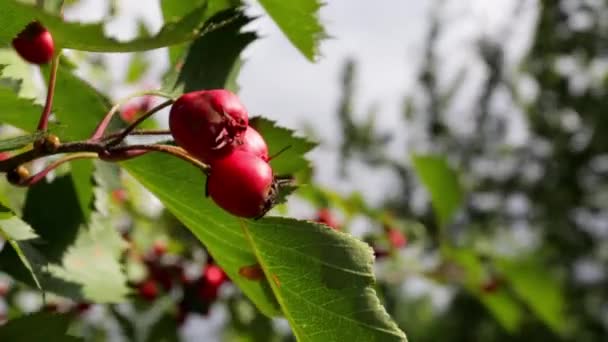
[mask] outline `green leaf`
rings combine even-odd
[[[321,2],[317,0],[292,0],[288,1],[278,0],[259,0],[260,3],[283,32],[295,47],[310,60],[314,61],[318,54],[318,47],[320,39],[324,38],[326,34],[318,19],[318,12],[321,6]]]
[[[95,168],[92,160],[75,160],[70,163],[70,174],[79,203],[79,206],[82,210],[85,222],[89,220],[93,206],[94,191],[93,190],[93,175]]]
[[[36,82],[36,78],[34,74],[34,70],[31,65],[22,59],[12,48],[0,49],[0,74],[3,76],[0,79],[0,84],[8,85],[12,84],[14,91],[18,93],[20,97],[29,98],[34,98],[39,95],[39,88]]]
[[[281,313],[267,281],[252,281],[239,276],[238,271],[242,266],[254,264],[256,260],[254,255],[247,246],[247,241],[243,235],[238,220],[220,209],[208,198],[204,197],[205,177],[200,170],[179,159],[158,153],[149,153],[141,157],[122,163],[126,170],[162,201],[167,208],[204,243],[209,252],[230,277],[239,287],[256,305],[266,315],[275,316]]]
[[[129,52],[155,49],[186,42],[195,39],[199,34],[200,28],[207,17],[205,5],[192,9],[188,14],[176,22],[166,22],[162,29],[154,36],[140,38],[126,42],[121,42],[105,36],[102,23],[86,24],[64,22],[60,17],[40,10],[35,7],[20,3],[15,0],[4,0],[3,9],[0,13],[0,20],[3,24],[0,30],[0,46],[7,45],[29,23],[34,20],[39,20],[52,34],[55,42],[59,47],[77,50],[97,52]]]
[[[230,7],[235,7],[239,5],[239,0],[197,0],[185,1],[161,0],[161,8],[165,22],[170,21],[178,21],[183,17],[188,14],[191,9],[197,7],[207,4],[207,9],[206,16],[210,17],[222,10],[224,10]],[[182,56],[187,47],[187,44],[180,44],[169,47],[169,59],[171,65],[175,65]]]
[[[74,185],[69,174],[57,178],[51,183],[41,182],[29,189],[24,210],[24,218],[34,229],[39,236],[37,240],[24,241],[19,244],[32,264],[35,272],[40,275],[39,279],[43,289],[75,299],[85,299],[97,302],[121,302],[128,291],[126,284],[126,277],[121,271],[120,256],[126,245],[119,234],[106,219],[97,214],[91,214],[92,222],[88,228],[84,226],[84,217]],[[15,262],[17,256],[11,250],[5,249],[0,253],[0,264],[3,270],[17,279],[28,283],[32,280],[26,271]]]
[[[129,290],[126,284],[127,279],[122,269],[120,258],[127,245],[120,235],[113,227],[109,218],[105,218],[96,212],[92,216],[92,222],[87,229],[81,229],[75,242],[67,251],[63,257],[61,265],[49,265],[49,270],[51,274],[64,280],[82,285],[82,292],[84,297],[99,303],[114,303],[123,301]]]
[[[61,61],[57,75],[54,99],[53,102],[53,111],[63,129],[61,138],[65,141],[72,140],[80,140],[88,138],[94,131],[98,123],[109,109],[110,105],[109,100],[84,80],[73,74],[72,68],[65,59]],[[48,81],[49,67],[46,65],[43,69]]]
[[[300,171],[304,171],[310,168],[310,164],[303,155],[313,149],[317,145],[304,138],[298,137],[294,135],[294,131],[276,125],[273,121],[260,117],[255,117],[250,120],[250,125],[256,129],[264,138],[267,143],[269,150],[269,155],[273,156],[283,150],[278,156],[272,158],[270,163],[276,175],[289,175]]]
[[[499,290],[492,293],[486,293],[481,290],[482,285],[487,278],[487,272],[476,254],[470,250],[444,247],[442,251],[446,259],[456,262],[464,271],[464,287],[480,301],[492,314],[495,319],[508,331],[512,333],[516,332],[519,328],[523,319],[523,308],[502,286]]]
[[[239,268],[262,261],[271,283],[279,279],[280,286],[272,284],[283,305],[282,309],[290,318],[301,339],[325,341],[331,336],[336,336],[336,330],[347,331],[351,337],[363,336],[369,340],[404,340],[405,336],[394,325],[380,304],[373,289],[374,278],[371,272],[372,254],[368,246],[344,234],[333,232],[320,225],[274,218],[257,221],[242,221],[224,212],[203,195],[205,176],[196,168],[178,159],[155,153],[151,153],[134,160],[123,163],[124,167],[149,190],[157,196],[171,212],[191,230],[205,245],[214,258],[230,277],[257,306],[263,313],[276,315],[279,311],[267,280],[257,282],[238,275]],[[248,225],[249,240],[243,235],[242,225]],[[248,246],[253,246],[257,249],[255,255]],[[270,244],[269,239],[276,239],[275,243]]]
[[[29,273],[32,279],[38,288],[42,289],[37,272],[34,268],[20,244],[23,241],[34,239],[38,237],[38,236],[29,225],[18,217],[7,207],[3,204],[0,203],[0,234],[12,247],[14,251],[23,265]]]
[[[243,49],[258,36],[252,32],[241,32],[242,28],[251,21],[241,10],[231,9],[215,14],[205,25],[204,31],[210,31],[198,38],[192,43],[173,89],[178,89],[183,92],[187,92],[204,89],[224,88],[229,81],[234,78],[233,71],[240,67],[239,56]]]
[[[131,84],[135,83],[140,80],[143,75],[149,70],[150,64],[146,57],[143,53],[135,53],[132,57],[130,61],[126,76],[126,82]]]
[[[23,148],[39,139],[44,136],[44,132],[38,132],[33,134],[27,135],[19,136],[12,138],[0,140],[0,152],[9,151],[15,150]]]
[[[530,308],[534,314],[544,322],[555,332],[561,334],[565,333],[568,325],[563,323],[568,321],[565,315],[565,301],[561,285],[554,275],[549,270],[539,257],[530,257],[513,260],[503,258],[496,261],[496,266],[498,270],[506,276],[512,289]]]
[[[35,130],[39,121],[39,117],[42,111],[42,107],[34,103],[34,100],[19,98],[13,90],[0,84],[0,108],[3,108],[0,112],[0,123],[11,125],[24,130],[29,131]]]
[[[330,341],[339,336],[342,341],[406,341],[405,335],[396,325],[382,306],[374,289],[375,280],[373,272],[373,251],[368,245],[346,234],[329,229],[323,225],[291,219],[271,217],[257,221],[242,222],[244,232],[272,288],[295,335],[299,341]]]
[[[461,205],[463,200],[463,191],[459,181],[457,172],[450,167],[445,158],[441,156],[425,155],[414,155],[412,158],[414,169],[423,184],[430,195],[433,206],[439,225],[442,227],[449,223],[455,213]]]
[[[0,327],[0,341],[7,341],[22,342],[33,341],[82,341],[79,338],[67,335],[67,331],[70,323],[70,316],[44,312],[39,312],[33,314],[9,320],[6,324]]]

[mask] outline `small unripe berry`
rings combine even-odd
[[[231,153],[215,161],[211,166],[210,174],[207,180],[207,192],[217,205],[233,215],[248,218],[255,218],[264,214],[272,205],[274,194],[274,182],[272,169],[264,160],[250,153],[233,149]]]
[[[169,124],[172,135],[178,145],[197,158],[209,164],[224,147],[242,139],[247,128],[248,122],[248,113],[235,94],[223,89],[190,92],[183,95],[174,103],[170,111]]]
[[[54,52],[54,43],[50,32],[38,22],[32,22],[12,41],[12,45],[20,56],[27,61],[34,64],[46,64],[52,59]]]
[[[51,153],[57,151],[61,143],[59,138],[55,135],[54,134],[50,134],[45,137],[34,142],[34,148],[42,151],[46,153]]]
[[[16,185],[20,185],[21,184],[27,179],[31,176],[29,170],[24,166],[22,165],[8,172],[6,176],[7,180],[10,184]]]

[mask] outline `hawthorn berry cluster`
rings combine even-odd
[[[208,314],[210,306],[218,299],[220,287],[230,280],[222,269],[210,258],[202,268],[199,274],[192,276],[186,273],[183,259],[169,258],[170,262],[163,258],[167,252],[167,245],[161,241],[157,241],[143,259],[143,263],[147,270],[147,276],[141,281],[133,284],[139,297],[146,301],[151,302],[176,288],[181,289],[182,295],[181,299],[177,305],[176,320],[182,324],[189,313],[198,313],[204,315]]]
[[[105,130],[118,107],[113,108],[100,123],[90,139],[81,143],[61,144],[56,136],[48,135],[37,144],[34,151],[5,163],[13,167],[7,171],[7,177],[14,185],[31,186],[59,163],[78,158],[66,157],[40,174],[31,176],[22,163],[51,154],[78,152],[93,152],[79,155],[84,158],[96,157],[109,162],[122,161],[140,156],[151,150],[173,154],[198,166],[208,174],[205,192],[219,206],[233,215],[248,218],[258,218],[264,215],[274,204],[280,186],[285,180],[277,180],[269,163],[268,147],[264,139],[254,128],[249,126],[249,116],[246,109],[235,94],[223,88],[190,92],[183,95],[175,101],[171,99],[151,109],[153,101],[148,95],[141,102],[127,106],[121,112],[121,118],[130,125],[121,132],[104,136]],[[55,54],[51,33],[38,22],[31,22],[13,41],[14,49],[27,61],[38,64],[49,63]],[[169,120],[170,131],[161,133],[170,133],[179,147],[156,144],[150,145],[124,146],[123,141],[126,136],[135,132],[135,127],[155,112],[172,104]],[[45,107],[38,128],[41,132],[46,130],[51,108],[54,84],[51,78]],[[54,61],[54,73],[56,73],[56,61]]]
[[[249,123],[248,112],[236,95],[226,89],[215,89],[190,92],[183,95],[172,106],[169,119],[170,131],[177,144],[193,156],[210,166],[206,187],[206,194],[212,198],[217,205],[235,216],[250,218],[260,217],[272,207],[277,190],[277,183],[269,163],[268,148],[264,139]]]

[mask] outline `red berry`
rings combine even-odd
[[[271,206],[274,194],[273,187],[273,173],[271,167],[262,159],[250,153],[234,150],[227,155],[215,161],[211,166],[210,174],[207,180],[207,191],[216,204],[228,212],[236,216],[254,218],[264,214]]]
[[[8,159],[12,156],[11,155],[9,152],[0,152],[0,161]]]
[[[405,236],[400,230],[392,228],[390,228],[387,232],[387,236],[390,243],[393,248],[398,249],[406,246],[407,242],[407,240]]]
[[[499,288],[501,284],[500,280],[496,278],[491,278],[483,283],[481,287],[482,292],[487,294],[496,292]]]
[[[112,199],[117,203],[120,204],[124,203],[127,199],[127,191],[124,189],[120,188],[112,191],[111,194]]]
[[[27,61],[34,64],[46,64],[52,59],[54,52],[54,43],[50,32],[38,22],[32,22],[12,41],[12,45],[20,56]]]
[[[159,296],[159,291],[157,283],[152,279],[149,279],[138,285],[138,289],[139,295],[143,298],[148,301],[152,301],[157,298],[158,294]]]
[[[318,211],[317,215],[316,222],[318,222],[326,225],[333,229],[337,230],[341,229],[338,227],[340,226],[333,216],[330,210],[326,208],[324,208]]]
[[[183,95],[175,102],[170,111],[169,124],[171,132],[177,144],[191,154],[205,162],[209,163],[225,147],[243,139],[248,123],[248,113],[235,94],[223,89],[190,92]]]
[[[214,264],[209,264],[204,267],[202,277],[208,284],[219,287],[226,279],[226,275],[222,269],[218,266]]]
[[[267,162],[268,162],[269,158],[268,153],[268,148],[266,143],[262,136],[252,127],[247,127],[241,144],[236,144],[235,149],[248,152],[253,154],[257,156]]]
[[[76,312],[81,314],[89,310],[92,304],[84,302],[81,302],[76,304],[75,309]]]
[[[158,257],[159,257],[163,255],[167,252],[167,244],[165,241],[161,240],[156,240],[158,241],[155,241],[152,247],[152,250],[154,254]]]
[[[128,105],[120,112],[120,116],[126,123],[130,123],[134,122],[137,118],[140,112],[140,109],[138,105]]]
[[[5,297],[9,292],[11,287],[9,282],[7,281],[0,281],[0,297]]]

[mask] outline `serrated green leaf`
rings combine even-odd
[[[310,164],[304,157],[305,154],[314,148],[316,144],[311,142],[304,138],[294,136],[294,131],[276,125],[273,121],[259,117],[255,117],[250,120],[250,125],[256,129],[264,138],[267,143],[269,150],[269,155],[273,156],[283,150],[278,156],[272,158],[270,163],[276,175],[289,175],[310,168]]]
[[[33,134],[14,137],[12,138],[0,140],[0,152],[9,151],[15,150],[23,148],[39,139],[44,136],[44,132],[38,132]]]
[[[82,285],[82,290],[84,297],[102,303],[114,303],[123,301],[129,290],[126,284],[127,280],[119,260],[122,252],[126,249],[127,245],[118,232],[112,227],[109,219],[101,217],[99,213],[93,213],[92,221],[88,229],[81,229],[75,242],[66,252],[62,259],[62,265],[49,265],[49,270],[51,274],[64,280]]]
[[[37,238],[38,236],[28,224],[15,215],[13,211],[0,202],[0,236],[8,242],[11,246],[21,262],[30,274],[31,278],[39,289],[42,289],[41,286],[38,273],[23,249],[20,244],[24,241]]]
[[[224,10],[230,7],[235,7],[239,5],[239,1],[229,0],[196,0],[186,1],[160,0],[161,8],[165,21],[178,21],[190,12],[192,8],[198,7],[207,4],[207,9],[206,16],[210,17],[222,10]],[[180,44],[178,45],[170,46],[168,50],[169,54],[170,65],[175,65],[182,56],[187,47],[187,44]]]
[[[8,87],[0,85],[0,108],[3,108],[0,112],[0,123],[11,125],[24,130],[29,131],[35,130],[37,126],[40,115],[42,111],[42,107],[34,103],[34,100],[19,98],[13,90]]]
[[[335,329],[378,340],[405,340],[405,336],[392,322],[380,304],[372,287],[374,280],[371,271],[372,255],[369,247],[344,234],[334,233],[319,225],[275,218],[258,221],[241,221],[221,210],[203,195],[205,176],[196,168],[178,159],[155,153],[151,153],[134,160],[123,163],[124,167],[149,190],[157,196],[173,214],[189,228],[205,245],[214,258],[230,277],[252,300],[265,314],[278,314],[278,309],[269,288],[269,282],[248,280],[238,275],[238,269],[262,260],[275,277],[268,273],[271,283],[277,279],[281,282],[279,295],[284,299],[283,310],[289,310],[290,317],[302,340],[313,340],[326,341],[328,336],[335,336]],[[261,257],[252,253],[249,243],[242,230],[242,224],[250,225],[248,231]],[[281,254],[295,244],[301,244],[303,253]],[[277,237],[276,245],[269,245],[268,238]],[[310,288],[319,292],[305,294]],[[320,246],[316,242],[317,238],[321,241]],[[328,248],[327,240],[333,248]],[[305,258],[308,253],[312,258]]]
[[[243,265],[250,265],[256,262],[255,256],[247,246],[247,242],[241,231],[238,220],[220,209],[209,199],[204,197],[205,177],[200,170],[179,159],[157,153],[149,153],[143,156],[127,162],[122,163],[126,170],[162,201],[167,208],[204,243],[209,252],[229,276],[250,299],[256,304],[259,309],[267,315],[274,316],[280,314],[280,310],[274,298],[268,282],[252,281],[239,276],[238,271]]]
[[[530,257],[528,258],[519,258],[515,260],[511,260],[503,258],[496,261],[496,266],[499,271],[506,276],[512,289],[530,308],[534,314],[544,322],[555,332],[559,334],[565,333],[568,325],[563,323],[568,321],[565,315],[565,301],[561,285],[555,277],[547,268],[545,264],[539,261],[539,257]]]
[[[35,341],[60,341],[62,342],[83,341],[79,338],[67,335],[67,331],[70,323],[70,316],[44,312],[40,312],[10,320],[4,325],[0,327],[0,341],[26,342]]]
[[[292,219],[271,217],[256,221],[241,221],[244,231],[260,265],[264,271],[298,341],[333,341],[337,336],[346,341],[406,341],[406,336],[396,325],[382,306],[374,289],[375,280],[373,270],[373,252],[369,246],[347,234],[328,229],[326,226]]]
[[[299,49],[302,54],[312,61],[317,57],[319,41],[326,36],[325,32],[318,18],[318,12],[321,6],[320,0],[292,0],[288,1],[278,0],[259,0],[260,3],[275,22],[295,47]]]
[[[131,41],[121,42],[104,35],[103,23],[91,24],[67,23],[58,16],[44,12],[35,7],[20,3],[15,0],[4,0],[3,9],[0,13],[0,20],[3,24],[0,30],[0,46],[9,44],[12,39],[29,23],[34,20],[40,21],[52,34],[57,46],[77,50],[97,52],[131,52],[155,49],[186,42],[194,39],[198,36],[200,28],[207,17],[205,5],[192,9],[188,14],[176,22],[167,22],[155,36],[139,38]]]
[[[412,159],[414,170],[430,195],[431,200],[439,225],[443,227],[448,224],[461,205],[463,200],[463,191],[459,181],[457,172],[450,167],[445,158],[441,156],[425,155],[413,155]]]
[[[246,46],[256,39],[257,35],[252,32],[241,32],[242,28],[251,21],[240,9],[229,9],[221,12],[213,16],[205,25],[204,31],[211,31],[202,35],[192,43],[176,81],[172,88],[182,92],[187,92],[204,89],[224,88],[229,81],[234,78],[233,71],[240,66],[239,61],[239,55]],[[220,28],[212,29],[216,26]]]
[[[11,48],[0,48],[0,74],[3,76],[0,79],[0,84],[8,86],[18,93],[20,97],[27,98],[34,98],[39,95],[39,91],[34,74],[34,70],[29,63],[25,61]]]
[[[86,228],[75,187],[69,175],[56,178],[51,184],[43,181],[30,188],[24,210],[24,218],[34,229],[40,239],[18,243],[30,261],[43,289],[75,299],[83,299],[99,302],[117,302],[122,300],[127,292],[126,277],[122,272],[119,260],[122,252],[126,246],[119,233],[98,214],[93,214],[91,226]],[[15,278],[29,284],[32,280],[27,272],[15,262],[17,256],[12,250],[4,249],[0,254],[0,264],[3,270]]]
[[[38,237],[33,230],[29,225],[14,214],[10,209],[6,207],[2,204],[0,204],[0,229],[3,233],[3,237],[7,239],[18,241],[33,239]]]

